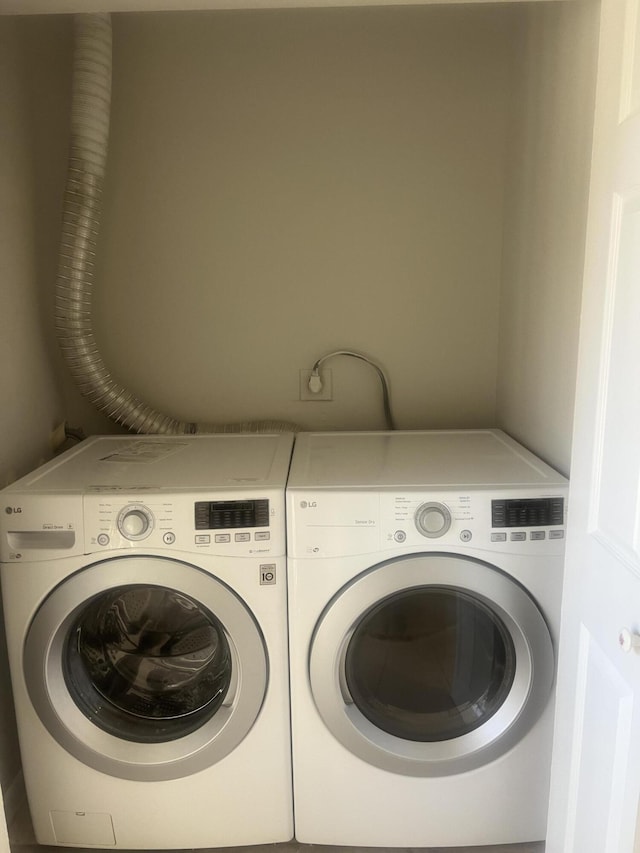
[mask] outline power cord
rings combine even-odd
[[[383,399],[383,407],[387,429],[392,430],[396,429],[391,409],[390,398],[389,383],[382,367],[365,355],[356,351],[346,350],[336,350],[325,355],[316,361],[312,368],[308,384],[310,392],[316,394],[320,392],[323,386],[322,379],[320,375],[320,368],[323,363],[329,359],[338,356],[349,356],[363,361],[373,368],[377,373],[381,382]]]

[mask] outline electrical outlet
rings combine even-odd
[[[329,368],[325,370],[321,369],[319,373],[322,383],[322,389],[317,393],[313,393],[309,388],[309,381],[312,371],[308,369],[302,369],[299,371],[300,377],[300,394],[299,399],[302,401],[330,401],[333,399],[332,392],[332,372]]]

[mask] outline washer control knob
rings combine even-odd
[[[419,506],[415,515],[415,523],[419,533],[428,538],[438,538],[444,535],[449,529],[451,525],[451,515],[449,509],[443,504],[436,502],[428,502]]]
[[[153,517],[150,511],[145,507],[140,505],[132,506],[131,505],[124,508],[119,514],[117,523],[119,531],[127,539],[135,541],[143,539],[150,534],[154,524]]]

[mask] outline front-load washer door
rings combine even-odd
[[[463,557],[436,554],[395,559],[373,567],[342,588],[325,609],[318,622],[310,646],[309,672],[312,695],[324,723],[346,748],[370,764],[402,775],[439,776],[463,772],[487,764],[516,744],[536,722],[550,699],[555,665],[552,642],[548,627],[534,600],[517,582],[490,564]]]
[[[178,778],[208,767],[228,755],[251,730],[264,700],[268,678],[268,658],[262,634],[249,608],[226,584],[190,564],[160,557],[121,557],[95,563],[70,576],[47,597],[34,616],[27,635],[24,653],[24,676],[34,708],[49,732],[65,749],[86,764],[113,776],[138,780],[161,780]]]

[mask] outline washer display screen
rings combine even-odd
[[[113,589],[96,596],[81,610],[69,632],[64,655],[64,674],[67,686],[76,703],[86,716],[102,729],[121,738],[142,742],[161,742],[181,737],[197,728],[214,715],[225,698],[231,678],[231,655],[223,626],[205,607],[182,593],[160,586],[132,585]]]
[[[267,498],[258,500],[210,501],[200,501],[195,503],[195,529],[200,530],[220,530],[269,526],[269,502]]]

